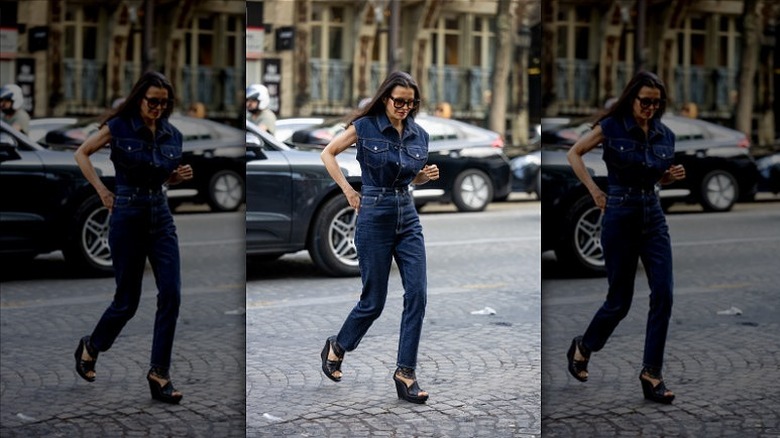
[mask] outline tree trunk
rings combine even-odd
[[[735,128],[751,138],[753,109],[754,103],[754,82],[756,74],[759,49],[759,35],[760,29],[759,18],[756,12],[758,0],[744,0],[743,23],[742,58],[740,63],[737,102],[735,114]]]
[[[489,103],[488,128],[504,136],[506,129],[507,89],[511,60],[513,23],[514,17],[512,5],[516,0],[499,0],[497,12],[496,48],[491,91],[491,98]]]

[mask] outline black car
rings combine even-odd
[[[566,156],[571,145],[590,128],[590,124],[576,123],[561,130],[554,129],[543,135],[543,141],[554,141],[542,145],[542,163],[541,184],[544,197],[541,201],[542,216],[544,220],[542,227],[542,251],[554,250],[560,266],[574,274],[583,275],[603,274],[605,269],[600,241],[601,231],[601,211],[595,205],[590,194],[573,172]],[[755,162],[747,150],[747,141],[741,133],[706,122],[673,116],[665,116],[662,121],[673,130],[677,138],[675,149],[675,162],[685,166],[687,175],[685,180],[658,188],[661,201],[666,207],[677,201],[701,203],[705,211],[728,211],[738,199],[751,199],[756,191],[757,172]],[[607,170],[599,147],[583,156],[586,166],[597,184],[605,191],[607,186]]]
[[[504,143],[500,135],[494,132],[455,120],[436,117],[425,114],[418,114],[414,119],[430,135],[428,163],[437,165],[440,171],[440,178],[414,189],[413,194],[418,208],[429,202],[454,203],[459,211],[471,212],[484,210],[491,201],[507,199],[512,190],[509,160],[503,150]],[[296,146],[323,147],[333,138],[346,128],[342,118],[302,130],[296,131],[288,142]]]
[[[183,147],[182,164],[190,164],[193,169],[193,179],[171,187],[167,193],[173,207],[183,201],[206,203],[215,211],[235,211],[244,201],[245,172],[244,168],[245,156],[244,134],[238,129],[209,120],[179,115],[172,115],[169,120],[183,134]],[[92,119],[48,132],[43,141],[48,146],[77,148],[89,136],[99,129],[99,121]]]
[[[510,164],[512,171],[512,192],[529,193],[534,193],[541,200],[541,160],[542,154],[540,150],[536,150],[526,154],[517,156],[510,160]]]
[[[247,156],[246,252],[248,256],[269,259],[306,249],[318,267],[327,274],[334,276],[358,276],[359,272],[356,248],[354,242],[356,215],[340,189],[329,175],[320,157],[320,150],[303,150],[290,147],[251,123],[247,122],[246,146]],[[337,158],[347,179],[356,189],[360,190],[360,169],[353,152],[349,150],[341,154]]]
[[[758,187],[758,190],[762,192],[768,192],[776,194],[780,193],[780,152],[779,152],[762,157],[756,160],[757,165],[760,176]]]
[[[1,121],[0,147],[0,255],[18,260],[62,249],[66,262],[81,272],[91,274],[108,274],[112,272],[111,254],[107,243],[109,214],[94,189],[84,177],[75,160],[72,148],[60,149],[43,147]],[[102,150],[92,155],[91,159],[100,177],[109,188],[114,187],[114,169],[107,152]]]
[[[729,211],[737,201],[752,201],[757,190],[758,174],[755,161],[749,152],[749,141],[743,133],[709,122],[666,114],[661,121],[672,130],[676,137],[674,162],[685,166],[687,178],[664,187],[660,194],[664,207],[667,208],[676,202],[701,205],[705,211]],[[542,131],[542,145],[572,145],[577,139],[591,128],[593,120],[581,120]]]

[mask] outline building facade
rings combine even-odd
[[[696,103],[700,117],[733,127],[743,51],[743,20],[746,1],[740,0],[550,0],[543,2],[544,48],[542,89],[545,113],[551,116],[575,116],[595,113],[602,109],[605,100],[618,95],[637,69],[642,68],[656,72],[668,86],[670,110],[679,111],[686,102]],[[754,141],[763,144],[774,141],[778,114],[773,110],[779,67],[775,50],[776,23],[780,5],[772,1],[757,0],[755,13],[759,18],[760,36],[756,44],[746,49],[757,52],[758,61],[753,99]]]
[[[393,2],[386,0],[343,1],[339,0],[253,1],[248,2],[247,42],[247,77],[250,82],[265,83],[275,97],[272,108],[282,117],[314,115],[340,115],[350,113],[361,99],[372,96],[388,72],[391,62],[398,69],[410,72],[417,79],[423,94],[423,109],[432,112],[436,102],[448,101],[453,109],[453,117],[485,125],[488,117],[499,24],[497,13],[503,1],[511,8],[508,23],[512,44],[507,89],[507,107],[508,137],[519,127],[521,111],[528,119],[529,101],[536,104],[536,116],[540,116],[540,103],[528,89],[538,80],[539,70],[532,62],[540,58],[538,37],[532,42],[532,29],[540,30],[540,0],[398,0],[394,24]]]
[[[126,95],[146,68],[160,71],[170,78],[177,93],[177,108],[184,110],[192,103],[201,102],[206,105],[208,117],[238,124],[243,120],[245,6],[243,2],[219,0],[37,0],[35,1],[0,1],[3,13],[3,49],[0,55],[0,68],[4,82],[22,83],[33,116],[94,116],[102,113],[116,100]]]

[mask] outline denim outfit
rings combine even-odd
[[[105,351],[109,349],[127,322],[134,316],[140,301],[143,275],[147,257],[152,267],[158,292],[151,360],[151,366],[165,370],[170,366],[172,347],[180,303],[180,258],[176,230],[162,185],[181,162],[182,150],[182,134],[166,120],[159,120],[154,137],[139,117],[129,119],[115,118],[106,123],[111,133],[111,158],[116,170],[115,201],[110,219],[109,240],[116,281],[116,292],[112,303],[104,313],[91,335],[90,344],[98,351]]]
[[[671,244],[666,220],[654,186],[673,162],[675,137],[673,133],[659,121],[651,119],[647,136],[632,117],[621,119],[609,117],[599,122],[605,138],[603,157],[608,169],[608,198],[602,221],[601,243],[603,248],[609,288],[606,300],[594,316],[582,339],[583,346],[590,351],[599,351],[622,319],[628,314],[634,291],[634,282],[639,258],[646,270],[650,291],[650,307],[647,322],[643,366],[661,372],[668,327],[671,314],[673,285]]]
[[[362,195],[355,236],[363,287],[360,299],[345,321],[337,337],[338,344],[348,352],[355,349],[374,321],[380,316],[386,301],[391,264],[393,257],[399,269],[404,290],[404,303],[396,366],[415,369],[418,349],[427,298],[426,257],[421,224],[408,186],[427,161],[429,136],[410,116],[406,119],[402,135],[392,126],[386,114],[381,115],[364,117],[354,122],[357,133],[357,156],[362,172]]]

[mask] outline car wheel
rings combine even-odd
[[[706,174],[702,180],[701,186],[701,204],[705,211],[718,212],[723,212],[728,211],[732,208],[738,197],[739,193],[737,181],[732,174],[724,170],[716,169]]]
[[[604,259],[601,244],[601,226],[602,212],[595,204],[591,196],[587,195],[582,197],[572,205],[570,212],[564,223],[564,239],[556,250],[556,257],[561,265],[571,269],[577,274],[592,275],[599,275],[605,273]]]
[[[213,175],[210,180],[208,188],[208,205],[215,211],[234,211],[242,204],[244,197],[244,185],[243,180],[239,174],[231,170],[221,170]]]
[[[484,210],[493,198],[493,188],[489,176],[482,171],[477,169],[466,169],[457,176],[454,183],[452,198],[459,211],[466,212],[474,212]]]
[[[78,270],[88,273],[105,275],[113,273],[113,266],[108,242],[109,224],[109,211],[103,205],[99,197],[95,195],[90,197],[79,207],[74,216],[75,220],[70,229],[67,243],[63,251],[66,262]]]
[[[357,215],[352,207],[348,203],[346,197],[338,195],[326,201],[320,210],[315,216],[315,221],[309,241],[309,252],[316,265],[330,276],[356,276],[360,274],[359,270],[357,252],[354,240]]]

